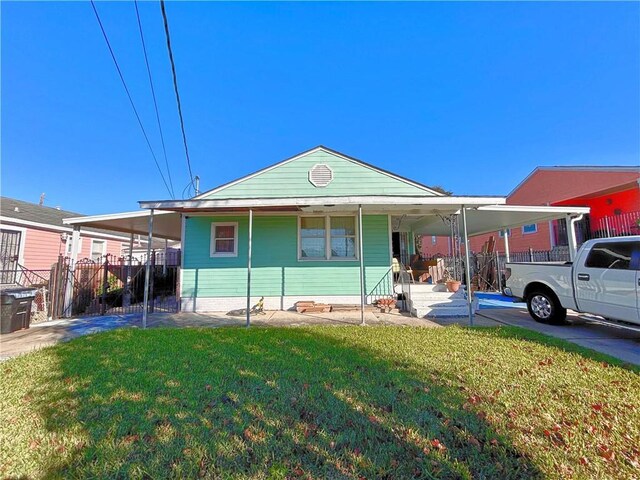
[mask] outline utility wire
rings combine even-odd
[[[122,73],[102,23],[95,5],[94,0],[91,0],[91,4],[97,20],[116,68],[126,93],[137,120],[153,158],[165,186],[170,195],[173,195],[166,181],[159,164],[141,120],[125,81]]]
[[[191,185],[193,186],[194,182],[191,166],[183,118],[181,104],[178,87],[176,71],[172,50],[167,16],[166,14],[164,0],[160,0],[160,5],[164,23],[165,34],[166,36],[168,53],[172,71],[174,88],[179,116],[180,123],[188,170]]]
[[[149,63],[141,22],[138,6],[138,0],[135,0],[134,2],[139,30],[141,39],[147,71],[156,115],[161,141],[168,177],[171,190],[172,198],[175,198],[175,194],[170,171],[169,166],[164,138],[159,113],[152,76]]]

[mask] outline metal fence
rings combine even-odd
[[[99,260],[83,259],[72,265],[70,259],[60,256],[50,270],[30,270],[18,264],[16,269],[8,270],[0,270],[0,279],[3,288],[17,287],[32,288],[36,290],[36,295],[32,305],[32,322],[58,318],[65,316],[78,316],[135,313],[142,313],[144,292],[146,264],[137,259],[130,262],[126,258],[107,255]],[[179,252],[165,258],[164,252],[158,252],[151,256],[150,290],[148,312],[160,311],[173,312],[178,311],[177,289],[179,266],[180,259]]]
[[[78,316],[135,313],[142,313],[144,293],[146,265],[135,260],[131,262],[126,259],[107,256],[103,262],[88,260],[79,261],[71,271],[73,275],[73,287],[71,301],[64,314]],[[154,254],[151,258],[151,266],[149,304],[149,312],[160,311],[174,312],[178,310],[177,293],[178,267],[155,263],[157,257]]]
[[[504,266],[507,261],[505,252],[492,252],[490,253],[471,253],[470,260],[471,285],[477,290],[484,291],[501,291],[504,285]],[[530,249],[526,251],[510,252],[509,262],[566,262],[570,260],[568,247],[556,247],[551,250],[536,250]],[[421,260],[430,260],[440,258],[449,274],[466,284],[464,264],[464,257],[434,255]]]
[[[625,213],[621,213],[617,215],[603,217],[599,220],[594,234],[594,238],[599,238],[619,236],[623,236],[640,235],[640,211],[634,211],[636,212]]]
[[[47,319],[56,318],[56,313],[60,314],[64,298],[64,290],[63,283],[66,278],[64,270],[60,268],[60,261],[52,266],[51,270],[30,270],[19,264],[12,270],[0,270],[0,279],[3,288],[30,288],[36,291],[34,299],[32,303],[31,322],[34,323],[49,320]]]

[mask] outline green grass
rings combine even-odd
[[[124,329],[82,338],[8,361],[0,365],[0,477],[97,478],[532,478],[637,478],[640,474],[640,374],[590,357],[590,352],[514,328],[493,329],[368,327],[312,327],[308,328],[194,329]]]

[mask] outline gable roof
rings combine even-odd
[[[321,145],[313,148],[240,178],[217,187],[192,198],[195,200],[211,198],[213,196],[220,198],[224,198],[224,194],[219,193],[248,181],[308,156],[315,154],[326,154],[350,163],[396,182],[401,185],[415,189],[414,194],[421,193],[433,196],[444,196],[446,195],[422,184],[354,158],[337,151]]]
[[[54,227],[57,229],[63,228],[66,230],[70,229],[69,225],[62,222],[64,218],[83,217],[84,215],[74,212],[63,210],[56,208],[32,203],[3,196],[0,199],[0,215],[5,218],[20,221],[24,221]],[[116,232],[101,229],[89,228],[83,228],[83,231],[109,235],[113,236]]]
[[[613,188],[626,186],[630,189],[632,184],[640,179],[640,167],[628,166],[541,166],[536,168],[515,187],[507,196],[507,203],[549,204],[587,196],[593,193]]]

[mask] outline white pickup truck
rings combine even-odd
[[[631,236],[591,240],[584,243],[578,251],[574,263],[506,263],[505,268],[506,285],[504,291],[506,295],[525,300],[530,314],[534,320],[544,323],[561,324],[565,322],[567,309],[600,316],[610,320],[620,321],[640,325],[640,236]]]

